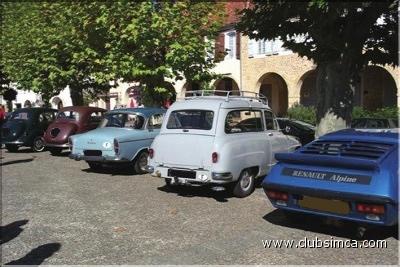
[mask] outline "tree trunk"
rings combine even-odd
[[[73,106],[83,106],[84,102],[83,97],[83,88],[78,85],[74,84],[73,84],[69,86],[70,91],[70,95],[72,102]]]
[[[317,68],[317,83],[316,85],[318,94],[317,117],[317,121],[316,138],[330,132],[336,131],[341,129],[348,128],[351,122],[351,114],[353,106],[354,96],[355,89],[359,80],[359,73],[355,67],[350,64],[335,62],[320,63]]]

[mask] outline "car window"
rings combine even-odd
[[[366,121],[366,120],[354,120],[352,123],[352,128],[367,128],[365,127]]]
[[[21,112],[15,111],[17,112],[13,112],[11,116],[10,120],[28,120],[29,118],[30,117],[28,112]]]
[[[232,134],[232,133],[255,132],[263,131],[261,111],[253,110],[235,110],[229,112],[226,117],[225,124],[225,133]]]
[[[53,121],[55,117],[55,113],[51,111],[46,111],[41,113],[40,113],[38,118],[39,122],[49,122]]]
[[[103,114],[104,113],[100,111],[96,111],[91,113],[88,120],[89,120],[89,123],[93,123],[96,124],[101,122]]]
[[[64,119],[78,121],[79,119],[79,113],[75,111],[62,111],[57,114],[57,119]]]
[[[163,118],[163,114],[155,114],[151,116],[149,120],[149,126],[147,127],[154,129],[160,129],[162,124]]]
[[[367,128],[388,128],[388,122],[384,120],[368,120],[367,123]]]
[[[100,128],[107,127],[129,128],[138,129],[142,129],[144,125],[144,121],[145,121],[144,117],[138,114],[115,113],[114,113],[110,114],[107,114],[101,122],[99,126]]]
[[[176,110],[172,112],[169,117],[167,125],[167,129],[188,129],[205,130],[209,130],[212,128],[214,113],[213,111],[203,110]]]
[[[276,130],[278,129],[276,121],[272,112],[268,111],[264,111],[265,119],[266,130]]]

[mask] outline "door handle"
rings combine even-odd
[[[268,136],[273,136],[273,133],[268,133]]]

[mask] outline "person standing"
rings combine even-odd
[[[4,105],[0,105],[0,127],[2,126],[5,121],[5,112]]]

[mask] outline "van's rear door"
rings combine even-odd
[[[168,167],[188,168],[192,169],[207,168],[211,167],[212,161],[211,157],[213,152],[217,114],[211,110],[195,109],[184,109],[182,110],[174,110],[169,115],[161,133],[154,141],[152,147],[155,149],[154,154],[154,160],[157,164],[161,164]]]

